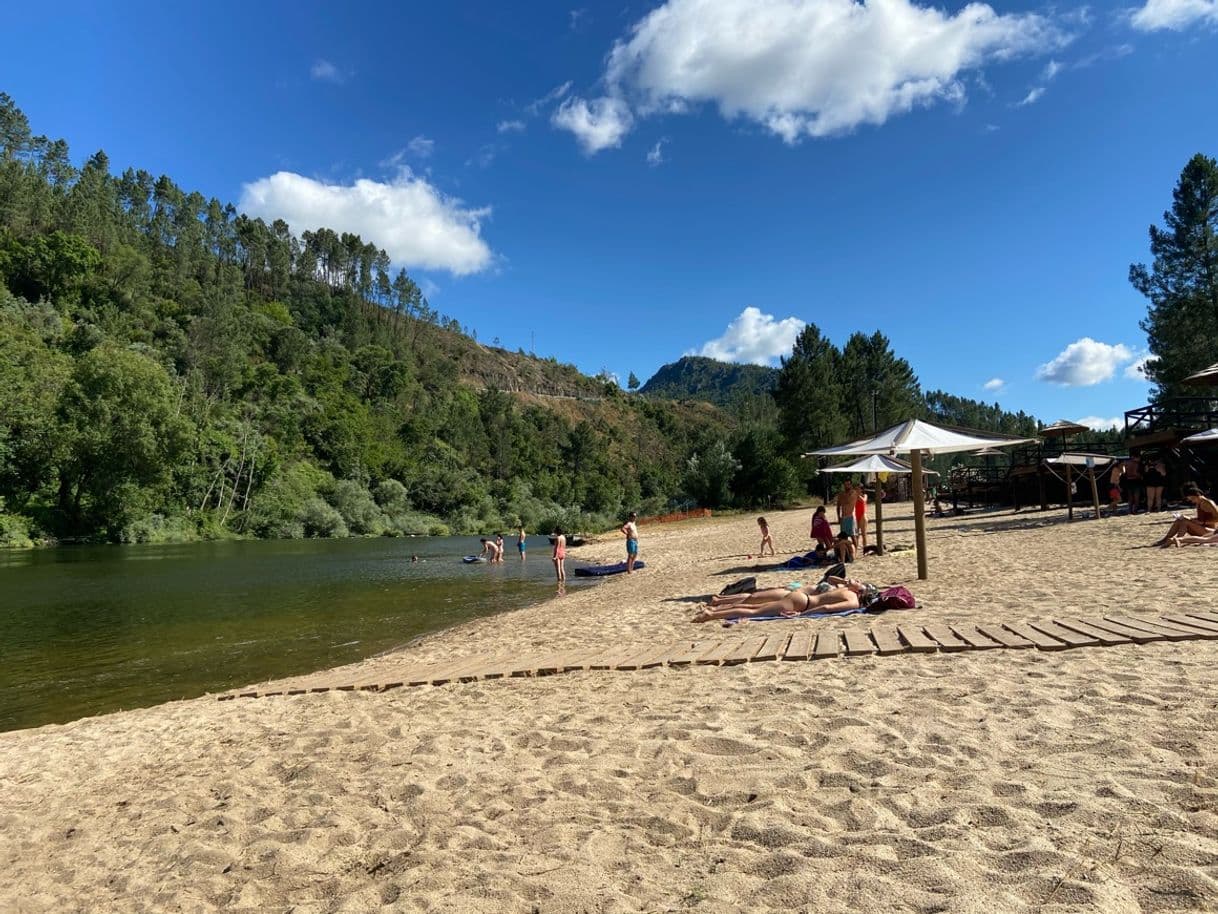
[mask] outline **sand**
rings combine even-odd
[[[1059,652],[1012,651],[567,675],[366,693],[334,693],[225,702],[204,698],[0,736],[0,911],[465,912],[805,911],[816,912],[1218,911],[1218,642],[1181,642]],[[1218,549],[1137,550],[1163,530],[1166,514],[1063,524],[1059,512],[1003,513],[931,521],[931,582],[917,582],[912,552],[861,561],[853,570],[880,583],[905,582],[922,601],[921,620],[1015,620],[1070,610],[1163,611],[1212,604],[1218,578]],[[737,517],[642,529],[646,572],[432,636],[407,649],[416,658],[649,641],[694,635],[692,595],[709,594],[748,571],[758,538],[753,517]],[[805,548],[809,511],[769,515],[780,555]],[[886,540],[912,542],[912,518],[897,505]],[[580,557],[617,559],[620,542],[582,549]],[[360,675],[403,660],[391,655],[359,664]],[[758,572],[762,583],[787,583],[791,573]],[[812,622],[748,623],[765,632]]]

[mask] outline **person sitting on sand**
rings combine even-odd
[[[816,507],[812,519],[810,536],[817,541],[818,545],[830,548],[834,547],[835,538],[830,524],[827,519],[825,505]]]
[[[765,517],[759,517],[757,520],[761,533],[762,538],[758,558],[766,555],[765,550],[768,544],[770,555],[775,555],[771,534]]]
[[[698,623],[717,620],[771,616],[794,617],[811,611],[824,612],[835,612],[861,608],[874,601],[879,592],[875,586],[855,580],[830,576],[825,583],[793,589],[777,588],[729,597],[712,598],[711,604],[701,608],[692,621]]]
[[[1176,517],[1165,536],[1152,545],[1163,547],[1170,546],[1173,538],[1182,535],[1207,536],[1218,529],[1218,504],[1202,493],[1199,487],[1190,483],[1184,487],[1184,497],[1197,507],[1197,518]]]
[[[856,548],[852,537],[847,533],[843,531],[838,537],[835,544],[835,550],[838,561],[844,563],[850,563],[854,561],[856,554]]]

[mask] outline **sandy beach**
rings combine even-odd
[[[768,911],[847,912],[1218,911],[1218,641],[1062,651],[1002,651],[622,672],[591,672],[366,693],[336,693],[220,702],[208,697],[0,736],[0,912],[555,912]],[[929,520],[930,582],[918,582],[912,550],[861,560],[851,572],[882,584],[905,583],[920,599],[919,620],[1015,621],[1058,614],[1212,608],[1218,577],[1218,551],[1141,549],[1165,530],[1168,514],[1065,523],[1062,511],[998,512]],[[755,518],[746,516],[641,528],[645,572],[431,636],[404,651],[417,659],[667,641],[701,633],[691,622],[697,599],[748,573],[771,585],[802,579],[791,572],[751,571],[758,540]],[[768,514],[780,558],[808,549],[809,510]],[[913,544],[910,506],[886,508],[886,544]],[[618,561],[622,544],[610,538],[579,550],[580,558]],[[746,623],[754,628],[851,625],[848,620]],[[359,676],[404,661],[400,653],[358,664]]]

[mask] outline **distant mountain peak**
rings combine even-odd
[[[778,375],[778,369],[772,367],[724,362],[707,357],[688,355],[663,366],[641,387],[642,394],[667,399],[689,399],[702,400],[722,406],[741,395],[761,395],[773,389]]]

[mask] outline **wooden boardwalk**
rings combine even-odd
[[[793,632],[757,623],[733,635],[704,633],[667,643],[625,645],[542,654],[520,658],[468,656],[426,664],[404,657],[401,664],[360,680],[334,672],[324,672],[221,694],[219,700],[346,690],[382,691],[402,687],[549,675],[580,670],[636,671],[662,667],[716,666],[773,661],[801,662],[865,656],[1008,649],[1054,650],[1201,639],[1218,640],[1218,613],[1184,612],[1156,617],[1115,614],[1099,617],[1063,617],[1020,623],[980,623],[906,622],[840,630],[816,630],[805,624]]]

